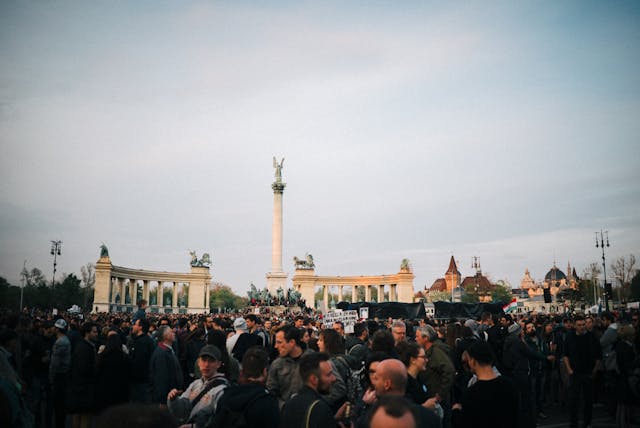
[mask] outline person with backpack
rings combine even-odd
[[[324,398],[331,407],[334,413],[348,400],[347,387],[346,383],[350,378],[351,370],[345,357],[343,340],[337,331],[333,329],[325,329],[320,332],[317,344],[320,352],[325,352],[329,354],[336,379],[329,392]]]
[[[618,326],[614,314],[605,311],[601,316],[603,326],[606,328],[599,340],[602,356],[602,365],[604,369],[604,396],[606,409],[611,416],[615,415],[616,407],[615,399],[616,391],[616,380],[618,371],[615,346],[618,338]]]
[[[323,352],[312,352],[301,356],[299,366],[299,371],[303,386],[299,393],[294,396],[285,403],[281,416],[280,427],[285,428],[332,428],[337,426],[336,416],[324,398],[332,387],[336,379],[329,355]]]
[[[359,369],[367,358],[369,351],[368,345],[369,337],[368,325],[364,322],[354,324],[354,333],[346,336],[345,343],[346,354],[352,357],[353,362],[358,364],[352,365],[352,369]]]
[[[618,332],[618,339],[614,349],[616,353],[617,365],[619,372],[616,378],[616,396],[617,400],[616,419],[617,426],[623,428],[629,427],[631,423],[633,406],[640,401],[640,389],[638,385],[640,373],[637,351],[634,347],[633,340],[636,332],[632,325],[625,325],[620,328]]]
[[[239,384],[227,387],[218,402],[216,413],[206,425],[207,428],[221,427],[230,428],[277,428],[280,420],[280,415],[277,397],[270,394],[266,387],[268,360],[268,353],[263,348],[255,347],[245,352],[242,362],[242,371]]]
[[[180,424],[191,424],[193,428],[202,428],[216,411],[218,402],[229,382],[222,373],[217,372],[221,365],[221,351],[213,345],[206,345],[199,351],[198,366],[202,377],[192,382],[186,390],[182,392],[175,388],[170,391],[167,396],[167,405],[170,412]]]

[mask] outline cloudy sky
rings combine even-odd
[[[609,230],[608,261],[632,253],[640,257],[640,2],[314,2],[2,1],[0,5],[0,275],[17,285],[24,260],[51,276],[50,239],[64,241],[57,272],[79,272],[81,265],[98,260],[100,243],[107,244],[114,265],[156,270],[188,272],[189,249],[213,254],[212,278],[243,294],[251,281],[262,287],[271,264],[272,156],[284,157],[284,269],[293,274],[292,257],[312,253],[321,275],[370,275],[396,273],[403,257],[412,260],[417,291],[443,275],[453,254],[463,275],[471,275],[471,258],[478,255],[484,273],[518,286],[526,268],[539,281],[555,261],[564,270],[569,261],[579,273],[601,255],[594,245],[595,230]]]

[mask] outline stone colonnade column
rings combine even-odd
[[[338,285],[338,300],[339,302],[343,301],[343,287],[342,285]]]
[[[130,280],[131,303],[134,306],[138,305],[137,304],[137,293],[138,281],[134,279],[135,280]]]
[[[177,302],[178,296],[178,283],[174,281],[173,283],[172,281],[172,308],[176,308],[178,306]]]
[[[352,285],[352,303],[356,302],[357,296],[357,287],[356,285]]]
[[[371,286],[369,285],[365,285],[365,300],[366,302],[370,302],[371,300]]]
[[[147,280],[143,280],[143,299],[146,300],[148,305],[150,305],[149,298],[149,281]]]
[[[329,307],[328,292],[329,286],[327,285],[323,285],[323,294],[324,310],[327,311]]]
[[[384,284],[379,284],[377,287],[378,291],[378,295],[377,302],[379,303],[384,301]]]
[[[116,280],[117,282],[118,294],[120,297],[120,304],[123,305],[125,301],[124,290],[124,279],[122,278],[117,278]]]

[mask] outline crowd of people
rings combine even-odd
[[[150,314],[142,300],[136,313],[61,314],[55,315],[37,311],[0,312],[0,426],[58,428],[69,426],[81,428],[123,425],[200,428],[233,427],[465,427],[535,427],[554,405],[568,412],[571,427],[591,425],[594,402],[605,406],[619,427],[630,427],[640,399],[640,339],[637,313],[603,313],[597,316],[572,315],[554,316],[537,314],[517,315],[483,313],[479,319],[456,320],[414,319],[360,320],[346,332],[344,323],[324,324],[320,315],[314,312],[292,316],[257,315],[250,309],[240,313],[211,315]]]

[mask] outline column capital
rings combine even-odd
[[[275,194],[282,194],[286,185],[286,183],[280,182],[274,182],[271,186]]]

